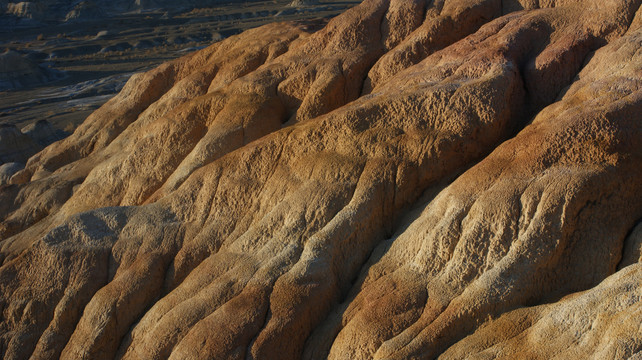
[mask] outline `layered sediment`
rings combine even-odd
[[[284,358],[380,359],[560,357],[627,358],[640,355],[642,344],[640,301],[642,190],[642,13],[640,0],[597,1],[367,0],[327,23],[281,23],[250,30],[131,79],[119,94],[95,112],[69,137],[39,152],[0,189],[0,310],[0,350],[6,359],[35,358],[91,359]]]

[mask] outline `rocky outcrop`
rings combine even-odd
[[[123,91],[94,113],[70,137],[38,153],[0,189],[1,246],[0,289],[0,348],[5,358],[122,359],[159,358],[302,358],[399,359],[481,357],[602,357],[627,359],[642,350],[639,328],[640,222],[642,218],[641,85],[642,12],[639,1],[516,1],[460,0],[444,1],[368,0],[326,24],[275,24],[248,31],[129,80]]]
[[[11,2],[6,4],[6,13],[18,17],[32,19],[42,19],[45,14],[45,7],[41,3],[35,2]]]

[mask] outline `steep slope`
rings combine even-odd
[[[555,303],[511,311],[481,328],[474,334],[462,340],[443,354],[440,358],[464,358],[468,357],[509,359],[513,358],[558,359],[578,358],[591,359],[638,359],[642,354],[642,343],[639,336],[639,325],[642,321],[640,280],[642,267],[639,262],[620,271],[608,278],[595,288],[581,294],[574,294]]]
[[[642,350],[642,335],[635,331],[639,292],[639,231],[633,229],[642,216],[641,180],[642,40],[640,0],[543,2],[470,0],[437,1],[368,0],[319,28],[320,24],[277,24],[255,29],[131,79],[121,93],[96,112],[71,136],[39,153],[0,190],[2,237],[0,277],[0,348],[5,358],[126,359],[153,358],[423,358],[528,354],[534,357],[598,354],[624,358]],[[535,350],[532,341],[560,332],[546,347]],[[567,341],[585,335],[589,340],[569,347]],[[560,314],[575,320],[556,327]],[[595,327],[585,326],[595,315],[603,319]],[[617,331],[616,321],[632,331]],[[619,288],[625,293],[609,298]]]
[[[357,287],[359,292],[312,343],[327,343],[326,334],[339,331],[332,348],[331,358],[351,354],[364,358],[364,343],[379,349],[374,358],[432,358],[488,317],[497,315],[516,307],[552,300],[559,296],[591,287],[614,272],[622,257],[624,239],[642,214],[640,170],[641,153],[638,138],[640,134],[640,70],[642,32],[638,30],[599,50],[560,101],[544,109],[526,128],[456,180],[425,206],[420,216],[379,252],[386,252],[362,277]],[[563,340],[538,354],[543,358],[566,347]],[[632,356],[631,347],[627,355],[619,349],[620,357]],[[639,324],[634,317],[627,320],[630,325]],[[602,345],[626,347],[624,343]],[[464,346],[459,356],[469,350]],[[478,341],[489,341],[480,336]]]

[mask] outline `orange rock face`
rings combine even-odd
[[[0,189],[0,312],[0,350],[5,359],[284,359],[579,358],[628,358],[642,355],[641,311],[642,127],[642,1],[367,0],[325,24],[275,24],[248,31],[131,79],[122,92],[89,117],[74,134],[38,153]]]

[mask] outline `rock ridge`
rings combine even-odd
[[[640,220],[642,216],[642,127],[642,11],[638,0],[597,1],[367,0],[326,23],[280,23],[249,30],[143,74],[134,75],[118,95],[91,115],[72,135],[34,155],[0,190],[0,350],[4,358],[121,359],[241,358],[246,359],[410,359],[480,357],[630,358],[642,352],[640,305]]]

